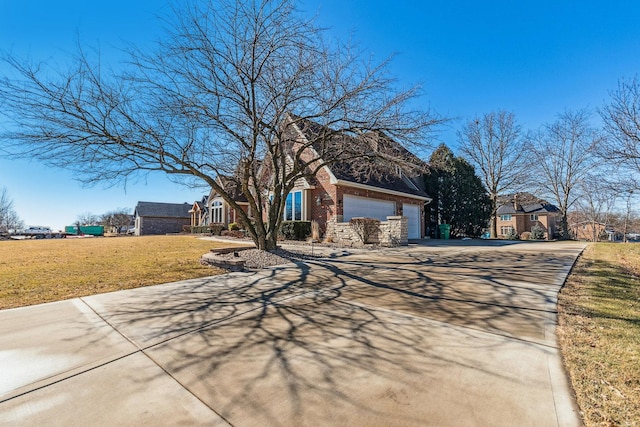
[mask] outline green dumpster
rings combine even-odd
[[[448,224],[440,224],[439,227],[439,231],[440,239],[450,239],[450,230],[451,226]]]

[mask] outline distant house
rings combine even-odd
[[[572,237],[577,240],[592,241],[616,241],[623,240],[624,236],[620,232],[616,232],[613,227],[601,222],[591,221],[578,221],[580,222],[571,223],[569,227]]]
[[[209,225],[209,212],[207,203],[208,199],[205,195],[201,201],[197,201],[193,203],[192,207],[189,211],[191,217],[190,226],[204,226]]]
[[[508,238],[515,234],[520,235],[524,232],[531,232],[533,228],[537,226],[542,228],[544,232],[544,239],[550,240],[556,237],[558,233],[558,225],[560,217],[559,209],[555,206],[528,193],[520,193],[512,196],[503,197],[497,211],[497,234],[499,238]]]
[[[193,204],[185,203],[181,204],[149,202],[138,202],[134,212],[135,223],[134,230],[134,234],[138,236],[143,235],[155,235],[182,232],[185,225],[190,225],[191,221],[191,216],[190,211]]]

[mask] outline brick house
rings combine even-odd
[[[570,224],[569,228],[572,239],[587,241],[617,241],[624,240],[623,233],[615,231],[613,227],[604,223],[592,221],[578,221]]]
[[[239,220],[239,217],[235,210],[212,188],[207,200],[205,208],[207,212],[206,221],[200,225],[218,224],[222,224],[226,226]],[[246,198],[239,189],[235,188],[233,181],[223,177],[218,177],[217,181],[232,197],[241,208],[247,213],[249,213],[249,204]]]
[[[324,166],[312,177],[299,179],[285,200],[284,220],[317,221],[322,236],[332,232],[333,224],[346,222],[355,217],[375,218],[385,222],[388,217],[406,217],[408,238],[420,238],[424,236],[424,205],[431,200],[425,192],[423,181],[420,177],[408,177],[403,175],[379,174],[362,175],[351,164],[335,164],[330,166]],[[322,126],[310,121],[290,118],[288,141],[294,152],[302,146],[306,147],[298,153],[304,162],[320,157],[312,142],[314,134],[321,130]],[[237,215],[219,195],[212,191],[208,199],[209,222],[228,224],[236,221]],[[237,190],[234,197],[242,207],[249,207],[245,197]],[[384,142],[405,151],[398,143],[386,138]],[[265,177],[270,173],[268,165],[263,164],[262,172]],[[232,184],[231,180],[219,181],[227,186]],[[291,155],[288,159],[293,162]]]
[[[182,232],[185,225],[190,225],[191,221],[191,216],[190,212],[192,205],[188,203],[179,204],[169,203],[145,202],[138,202],[134,212],[134,234],[138,236],[141,235],[153,235]]]
[[[206,196],[200,201],[195,201],[189,211],[191,218],[190,226],[201,226],[208,225],[209,218],[207,200]]]
[[[527,193],[521,193],[502,200],[502,204],[497,208],[497,234],[499,238],[508,238],[514,234],[520,235],[524,232],[531,232],[536,225],[543,228],[546,241],[557,237],[560,214],[557,207],[545,201],[538,199]]]
[[[287,197],[284,220],[314,220],[318,222],[321,234],[331,233],[333,224],[346,222],[355,217],[367,217],[386,221],[388,217],[403,216],[407,218],[408,226],[408,238],[420,238],[424,236],[424,205],[431,200],[425,192],[423,181],[418,177],[409,177],[404,175],[378,174],[364,174],[351,164],[341,163],[321,167],[313,178],[299,180]],[[317,134],[323,130],[322,126],[312,121],[296,119],[291,121],[290,134],[294,150],[305,147],[299,155],[304,162],[321,157],[312,141]],[[386,145],[410,154],[392,139],[383,137]],[[342,138],[354,138],[350,136],[338,136]],[[414,161],[420,162],[414,155]]]

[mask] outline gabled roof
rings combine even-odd
[[[497,210],[497,214],[500,215],[513,214],[511,215],[520,214],[529,214],[552,213],[556,213],[560,210],[554,205],[547,203],[536,203],[528,205],[517,205],[517,210],[513,203],[510,203],[499,206]]]
[[[192,207],[189,212],[195,211],[197,210],[201,211],[206,209],[206,205],[204,201],[195,201],[192,205]]]
[[[247,203],[248,201],[247,197],[242,193],[241,189],[233,179],[226,176],[219,175],[217,180],[220,184],[236,203]],[[211,196],[220,195],[216,191],[212,189]]]
[[[350,162],[342,162],[330,164],[327,168],[336,180],[335,184],[349,185],[349,183],[368,186],[398,192],[412,196],[417,196],[421,198],[428,198],[420,177],[409,177],[401,173],[396,174],[366,162],[365,158],[357,158]],[[297,117],[292,115],[293,125],[306,140],[310,142],[312,147],[319,156],[331,149],[331,139],[341,144],[353,142],[352,145],[361,147],[366,144],[371,146],[371,150],[384,152],[405,157],[412,163],[425,166],[427,165],[395,141],[381,133],[376,134],[370,133],[358,137],[342,134],[331,135],[331,130],[315,122]],[[329,142],[328,146],[324,146],[318,141],[322,139]],[[326,139],[322,138],[322,134],[329,135]]]
[[[185,203],[181,204],[150,202],[138,202],[138,203],[135,209],[135,215],[143,217],[151,217],[174,218],[189,218],[190,216],[189,212],[193,206],[193,204]]]

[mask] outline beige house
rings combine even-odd
[[[512,200],[499,206],[497,213],[497,234],[499,238],[509,238],[514,235],[520,235],[525,232],[531,232],[534,227],[538,226],[542,228],[544,232],[544,239],[549,240],[553,239],[557,236],[560,217],[560,213],[556,206],[540,200],[534,203],[519,204],[517,194]],[[530,195],[525,199],[530,201],[533,197]]]

